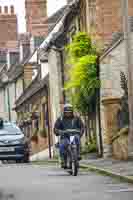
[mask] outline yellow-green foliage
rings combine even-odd
[[[72,96],[72,100],[75,106],[79,111],[84,112],[89,105],[90,98],[91,100],[94,95],[95,95],[96,89],[100,87],[100,83],[97,77],[97,53],[96,48],[92,43],[91,39],[86,33],[78,32],[80,33],[76,34],[71,44],[67,46],[68,55],[69,61],[68,59],[68,63],[71,67],[70,71],[69,72],[69,82],[68,80],[65,86],[66,91],[67,90],[72,90],[72,89],[76,91]]]
[[[67,49],[69,53],[73,59],[76,59],[91,53],[92,50],[95,51],[95,48],[92,49],[92,44],[90,36],[89,38],[87,34],[83,32],[79,32],[79,33],[75,35],[72,43],[67,46]]]

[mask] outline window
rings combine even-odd
[[[3,135],[21,135],[22,133],[19,127],[18,128],[15,124],[11,123],[4,123],[4,125],[3,129],[0,130],[0,134]]]
[[[7,62],[6,57],[6,51],[0,51],[0,64],[5,64]]]

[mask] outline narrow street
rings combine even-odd
[[[1,165],[0,170],[0,200],[45,200],[43,199],[50,200],[81,200],[119,200],[119,199],[123,200],[127,199],[132,200],[133,196],[133,186],[125,183],[121,183],[118,181],[109,177],[105,177],[91,172],[85,172],[81,171],[78,177],[72,177],[57,167],[52,166],[26,165],[10,165]]]

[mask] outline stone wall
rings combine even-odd
[[[112,142],[113,148],[113,157],[120,160],[127,160],[128,158],[128,128],[124,128],[119,132],[117,133],[115,137],[114,137]]]
[[[26,22],[27,32],[31,33],[34,36],[43,36],[43,37],[47,35],[48,33],[48,24],[45,23],[45,21],[47,17],[47,0],[27,0],[25,1],[26,15]]]
[[[31,151],[32,155],[33,155],[42,151],[48,148],[48,138],[45,139],[39,136],[38,137],[38,142],[39,143],[31,142]]]
[[[3,117],[5,119],[7,117],[8,117],[5,112],[5,106],[6,102],[5,101],[5,93],[4,89],[1,88],[0,91],[0,117]]]
[[[120,86],[120,72],[123,71],[127,76],[127,71],[125,55],[125,46],[124,41],[122,41],[107,51],[105,55],[101,58],[100,69],[101,88],[101,100],[103,100],[105,98],[115,97],[116,98],[121,98],[123,94],[123,92]],[[105,112],[105,108],[101,102],[101,123],[103,138],[106,137],[107,132],[105,120],[106,119]],[[108,151],[107,150],[107,145],[104,141],[104,152]],[[131,43],[133,43],[133,35],[131,35]],[[133,49],[132,50],[133,52]]]
[[[51,126],[52,130],[53,130],[56,119],[60,116],[61,112],[61,107],[60,103],[62,98],[62,83],[61,76],[62,78],[61,71],[61,61],[60,52],[56,51],[58,50],[51,49],[48,55],[49,74],[50,96],[50,101],[51,115],[51,119],[52,123]],[[56,139],[53,135],[53,141],[55,144]]]
[[[22,95],[23,91],[23,81],[21,76],[16,82],[16,100]]]
[[[80,27],[82,31],[87,31],[87,18],[86,5],[86,0],[81,0],[80,3]]]
[[[11,117],[11,121],[16,121],[17,120],[17,116],[15,110],[14,112],[13,108],[15,104],[15,84],[14,83],[10,83],[9,88],[9,94],[10,108]]]
[[[95,0],[96,2],[96,29],[97,35],[99,35],[101,39],[102,39],[104,43],[108,43],[112,38],[112,34],[116,33],[117,32],[121,32],[122,30],[122,1],[120,0],[113,0],[109,1],[105,0]],[[133,16],[133,2],[132,0],[128,0],[129,4],[129,16]]]
[[[97,39],[100,39],[100,44],[102,40],[102,45],[105,45],[109,43],[112,39],[112,34],[119,32],[122,32],[122,15],[122,1],[120,0],[110,0],[112,1],[104,0],[81,0],[81,6],[80,4],[81,12],[80,10],[81,29],[83,30],[87,30],[87,32],[91,32]],[[132,0],[128,0],[129,4],[129,16],[133,16],[133,2]]]
[[[107,42],[105,41],[110,41],[113,33],[118,32],[121,30],[122,19],[121,10],[121,1],[117,0],[118,1],[114,0],[109,1],[105,0],[96,0],[96,7],[97,5],[96,14],[96,31],[97,33],[103,41],[105,43]]]
[[[32,81],[33,71],[33,66],[30,64],[25,64],[24,67],[24,87],[26,88],[30,85]]]

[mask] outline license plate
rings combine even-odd
[[[1,147],[0,150],[0,152],[13,152],[14,150],[14,148],[10,147]]]
[[[70,141],[73,142],[75,137],[76,136],[70,136]]]

